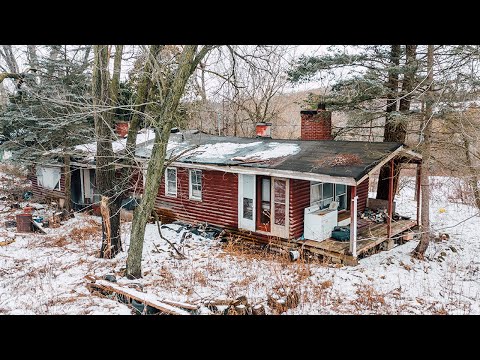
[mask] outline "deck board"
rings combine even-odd
[[[383,223],[379,224],[374,224],[365,227],[358,232],[357,237],[357,255],[358,255],[370,249],[387,240],[387,224]],[[298,242],[307,247],[324,250],[324,251],[338,254],[340,257],[348,254],[350,243],[349,241],[344,242],[338,241],[332,238],[330,238],[320,242],[311,240],[301,240]],[[398,221],[392,222],[392,237],[394,237],[402,232],[411,228],[417,225],[416,221],[412,220],[400,220]]]

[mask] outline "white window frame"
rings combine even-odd
[[[202,170],[196,169],[189,169],[189,199],[199,201],[203,200],[202,199],[202,192],[203,188],[202,179]],[[198,197],[193,195],[192,186],[193,185],[192,180],[192,174],[195,172],[200,172],[200,196]]]
[[[36,168],[37,184],[38,186],[49,190],[60,191],[61,191],[61,169],[57,167],[41,166],[37,166]],[[53,186],[46,186],[45,182],[44,181],[44,173],[48,170],[58,172],[57,174],[53,174],[58,178],[58,182],[52,181],[56,184]],[[58,184],[58,188],[54,186]]]
[[[177,168],[173,167],[167,167],[166,169],[164,179],[165,177],[165,196],[172,197],[177,197],[178,186],[177,173]],[[171,193],[169,192],[168,181],[169,183],[168,176],[168,172],[172,170],[175,171],[175,191]]]
[[[340,206],[340,204],[338,200],[340,196],[345,195],[346,198],[347,196],[347,192],[348,186],[344,184],[338,184],[332,183],[333,187],[333,193],[331,197],[325,198],[323,196],[323,185],[326,183],[320,182],[311,182],[310,185],[310,206],[319,205],[321,209],[322,207],[327,208],[323,206],[324,201],[329,200],[338,202]],[[320,187],[319,188],[319,192],[320,196],[319,200],[313,201],[313,188],[316,186]],[[336,186],[338,185],[344,185],[345,187],[345,192],[341,193],[337,195],[336,192]],[[347,208],[347,201],[345,201],[345,209],[338,209],[339,211],[346,210]]]

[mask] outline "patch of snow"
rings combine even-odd
[[[258,151],[251,153],[246,156],[240,158],[238,157],[234,159],[239,160],[243,160],[243,161],[251,159],[260,160],[266,160],[283,157],[296,154],[301,150],[297,144],[289,144],[272,142],[268,144],[268,149],[266,150]]]
[[[190,156],[193,155],[197,159],[217,158],[224,157],[234,154],[240,150],[252,147],[258,146],[262,142],[257,142],[245,144],[222,142],[223,143],[210,144],[206,144],[194,149],[186,155]]]

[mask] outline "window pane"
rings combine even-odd
[[[284,180],[274,180],[274,202],[285,203],[286,193],[286,181]]]
[[[201,179],[202,174],[201,170],[191,170],[190,173],[190,183],[191,193],[192,197],[200,199],[201,197],[201,192],[202,188]]]
[[[333,184],[331,183],[324,183],[323,186],[323,197],[324,201],[325,199],[333,197]]]
[[[170,194],[176,194],[176,182],[174,182],[168,181],[167,184],[167,193]]]
[[[247,198],[243,198],[243,218],[253,220],[253,199]]]
[[[176,179],[176,170],[174,169],[167,169],[167,177],[168,181],[175,181]]]
[[[335,187],[335,191],[336,195],[340,195],[346,193],[346,185],[340,184],[336,184]]]
[[[262,201],[270,202],[270,197],[271,197],[270,193],[271,189],[270,184],[270,179],[264,179],[266,178],[262,179]]]
[[[320,201],[321,197],[321,183],[311,184],[311,205],[312,205],[317,202]]]
[[[192,189],[192,196],[196,198],[200,198],[201,196],[201,190],[196,189]]]
[[[278,225],[285,225],[285,204],[275,203],[275,224]]]

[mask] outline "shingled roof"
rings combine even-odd
[[[197,131],[190,131],[171,133],[167,149],[167,158],[178,163],[220,166],[237,167],[241,169],[263,169],[278,170],[284,174],[288,172],[325,175],[336,177],[348,178],[358,181],[377,165],[393,154],[406,149],[404,144],[393,142],[335,141],[314,141],[286,140],[263,138],[246,138],[210,135]],[[137,148],[136,156],[145,159],[150,156],[153,144]]]

